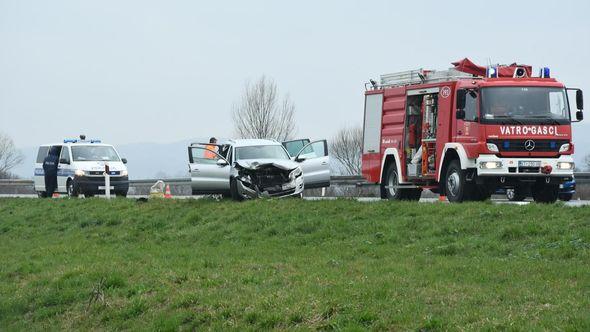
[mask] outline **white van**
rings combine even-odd
[[[105,167],[108,163],[110,178],[111,192],[118,196],[126,196],[129,188],[128,171],[125,165],[128,160],[120,157],[113,145],[103,144],[98,140],[86,140],[84,135],[80,135],[80,139],[66,139],[61,143],[40,145],[36,160],[34,174],[34,188],[40,197],[46,196],[43,162],[51,147],[56,147],[59,151],[59,160],[57,176],[57,187],[56,192],[67,194],[72,197],[76,197],[81,194],[87,197],[105,192],[105,180],[104,175]]]

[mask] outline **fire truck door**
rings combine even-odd
[[[479,135],[479,131],[478,118],[479,120],[478,94],[473,90],[468,90],[466,94],[465,107],[464,109],[465,113],[464,119],[456,119],[455,128],[455,141],[467,144],[472,143],[477,144]]]

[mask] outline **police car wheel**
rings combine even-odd
[[[47,197],[47,193],[44,191],[41,191],[37,192],[38,197],[41,198],[45,198]]]
[[[67,193],[69,197],[78,197],[79,195],[79,189],[77,185],[74,180],[69,180],[67,183]]]

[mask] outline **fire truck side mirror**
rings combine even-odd
[[[457,95],[456,107],[458,110],[462,110],[465,108],[466,100],[466,95],[467,91],[464,89],[460,89],[462,90],[458,90],[456,95]]]
[[[577,90],[576,93],[576,99],[577,109],[581,111],[582,109],[583,111],[583,94],[582,90]]]

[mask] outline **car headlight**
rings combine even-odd
[[[485,144],[487,145],[487,149],[492,152],[499,152],[499,150],[496,144],[490,143]]]
[[[561,146],[559,150],[559,152],[565,152],[570,150],[570,145],[571,144],[567,143],[562,145]]]
[[[75,176],[83,176],[85,175],[85,171],[78,169],[74,171]]]
[[[486,162],[480,162],[480,168],[485,169],[497,169],[502,167],[502,162],[490,161]]]
[[[301,176],[302,172],[301,168],[297,167],[299,168],[297,168],[290,173],[290,177],[292,180],[300,176]]]
[[[566,170],[573,169],[574,167],[574,163],[572,162],[558,162],[557,164],[557,168]]]
[[[128,171],[126,170],[122,170],[120,173],[121,176],[128,176]]]

